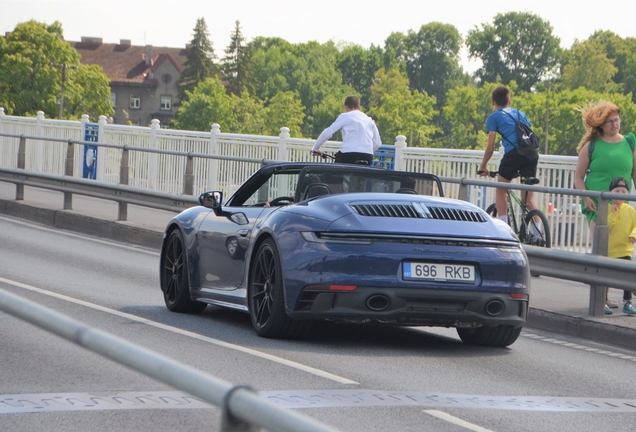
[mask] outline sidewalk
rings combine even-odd
[[[30,187],[25,187],[25,201],[15,201],[15,184],[0,182],[0,214],[28,220],[45,225],[152,248],[159,248],[165,226],[176,213],[128,205],[128,221],[117,221],[118,211],[118,204],[114,202],[77,195],[73,195],[73,210],[63,210],[63,193]],[[588,315],[589,295],[589,286],[581,283],[541,276],[532,278],[532,283],[527,328],[531,328],[559,333],[632,349],[636,349],[636,316],[628,316],[622,313],[620,309],[613,309],[614,315],[596,318]],[[611,289],[609,296],[622,306],[622,290]]]

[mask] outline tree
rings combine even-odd
[[[264,131],[265,135],[272,135],[276,136],[280,134],[280,130],[283,126],[289,128],[290,137],[302,137],[301,127],[303,123],[304,115],[304,108],[301,102],[293,92],[279,92],[269,100],[266,117]]]
[[[101,66],[97,65],[82,65],[75,69],[68,70],[68,79],[65,91],[65,103],[64,103],[66,118],[79,119],[84,114],[88,114],[91,119],[95,121],[102,115],[110,116],[114,113],[110,100],[110,83]]]
[[[214,62],[216,56],[214,53],[213,43],[209,40],[209,32],[204,18],[198,18],[194,30],[193,37],[190,43],[185,64],[185,69],[181,74],[178,82],[179,94],[179,98],[182,104],[187,99],[189,92],[191,93],[198,84],[208,78],[218,75],[218,70]]]
[[[34,116],[41,109],[47,117],[57,118],[60,111],[59,101],[61,97],[62,81],[65,87],[65,109],[70,105],[72,118],[89,112],[95,117],[102,114],[109,115],[113,112],[111,104],[101,103],[109,99],[110,91],[107,78],[100,70],[80,65],[80,56],[68,42],[64,41],[62,27],[57,21],[50,25],[33,21],[18,24],[6,38],[0,38],[0,106],[4,106],[6,113],[21,116]],[[92,104],[81,104],[77,102],[82,98],[87,102],[90,98]],[[85,108],[88,112],[78,113]],[[63,116],[69,112],[67,108]]]
[[[241,32],[240,22],[237,20],[235,23],[235,28],[231,36],[230,45],[226,48],[222,66],[224,76],[227,81],[226,87],[228,92],[239,96],[246,87],[247,73],[247,69],[249,62],[249,52],[243,44],[245,40]]]
[[[234,123],[229,126],[229,132],[245,134],[264,134],[265,124],[267,115],[267,111],[262,100],[252,97],[246,89],[240,96],[232,94],[233,118]]]
[[[351,87],[360,98],[362,106],[369,106],[371,95],[370,89],[374,82],[374,75],[382,66],[382,49],[372,45],[368,50],[358,45],[346,45],[337,53],[337,68],[341,75],[343,84]]]
[[[409,31],[405,39],[406,67],[407,75],[410,81],[410,88],[436,97],[439,109],[444,105],[447,90],[456,85],[463,75],[459,63],[459,53],[461,41],[461,37],[457,29],[453,25],[434,22],[421,26],[419,32]]]
[[[336,61],[338,50],[332,42],[321,44],[314,42],[293,45],[279,38],[257,38],[248,44],[251,54],[251,64],[252,78],[250,86],[254,88],[254,95],[260,99],[270,101],[280,92],[293,91],[300,99],[305,110],[302,131],[303,136],[311,136],[316,137],[327,125],[315,123],[313,112],[314,108],[328,95],[341,95],[346,91],[354,92],[349,87],[342,84],[342,76],[336,68]]]
[[[589,39],[580,43],[578,39],[564,55],[565,62],[561,78],[564,88],[573,90],[582,87],[599,92],[611,91],[615,90],[619,87],[612,79],[618,71],[618,68],[614,66],[614,61],[608,58],[603,46],[597,39]]]
[[[433,117],[437,114],[435,98],[415,90],[411,91],[408,87],[408,79],[401,75],[397,69],[393,69],[387,72],[382,68],[376,74],[377,81],[372,87],[372,107],[369,111],[369,115],[375,119],[381,136],[386,141],[394,142],[396,136],[404,135],[411,146],[425,147],[431,143],[431,137],[439,130],[432,122]]]
[[[514,97],[514,105],[524,111],[533,124],[533,129],[539,136],[545,136],[547,126],[548,131],[549,154],[577,156],[576,148],[585,131],[582,122],[581,114],[578,110],[590,102],[602,99],[612,101],[620,107],[622,120],[621,129],[624,133],[633,130],[636,125],[636,106],[628,95],[624,95],[617,93],[605,93],[595,92],[581,87],[574,90],[564,90],[556,92],[532,93],[520,93]],[[549,98],[549,107],[548,118],[546,123],[546,98]]]
[[[175,128],[187,130],[204,131],[209,131],[213,123],[219,123],[222,128],[229,128],[235,124],[232,99],[226,93],[225,88],[218,78],[214,77],[205,80],[199,83],[192,92],[187,91],[187,99],[182,105],[174,122]]]
[[[522,91],[529,91],[543,78],[553,71],[560,61],[560,39],[552,35],[552,28],[548,21],[543,20],[539,16],[525,12],[512,12],[504,14],[497,14],[492,25],[483,23],[481,29],[477,28],[469,31],[466,41],[470,58],[480,58],[484,65],[476,71],[474,76],[482,82],[500,82],[507,84],[514,80]]]
[[[445,118],[450,125],[451,136],[444,147],[458,149],[485,149],[487,144],[486,123],[488,115],[492,113],[491,93],[497,84],[486,83],[478,89],[474,86],[461,86],[449,90],[443,112]]]
[[[615,83],[620,84],[625,82],[625,75],[631,70],[628,64],[629,60],[633,57],[636,50],[636,38],[630,37],[624,39],[610,31],[606,31],[598,30],[588,38],[588,41],[594,41],[599,43],[602,51],[606,54],[607,58],[613,61],[613,65],[617,67],[617,72],[612,79]]]

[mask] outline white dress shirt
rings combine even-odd
[[[324,130],[317,139],[313,147],[312,151],[319,151],[320,147],[338,130],[342,129],[342,153],[360,152],[361,153],[373,154],[382,145],[378,129],[371,118],[359,110],[356,109],[340,114],[333,124]]]

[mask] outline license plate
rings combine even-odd
[[[471,283],[475,281],[475,268],[471,265],[462,265],[446,263],[428,263],[406,262],[403,265],[403,279],[436,281],[445,282],[460,282]]]

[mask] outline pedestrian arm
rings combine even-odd
[[[341,116],[339,116],[334,123],[324,130],[323,131],[316,140],[316,141],[312,149],[313,152],[319,152],[321,147],[328,139],[332,137],[334,133],[341,129],[344,125],[344,123]]]
[[[588,150],[589,141],[580,149],[577,161],[574,180],[575,188],[579,190],[587,190],[585,183],[585,179],[589,167],[590,161]],[[591,211],[595,211],[596,209],[595,205],[591,198],[587,197],[583,197],[585,204],[586,209]]]
[[[373,127],[373,139],[372,137],[373,143],[373,149],[375,153],[379,148],[380,148],[382,144],[380,136],[377,127],[374,122]]]
[[[487,165],[494,153],[495,142],[497,133],[496,131],[490,131],[488,135],[488,143],[484,153],[483,159],[479,169],[479,171],[483,171],[485,173],[482,175],[489,175],[489,170],[487,169]]]

